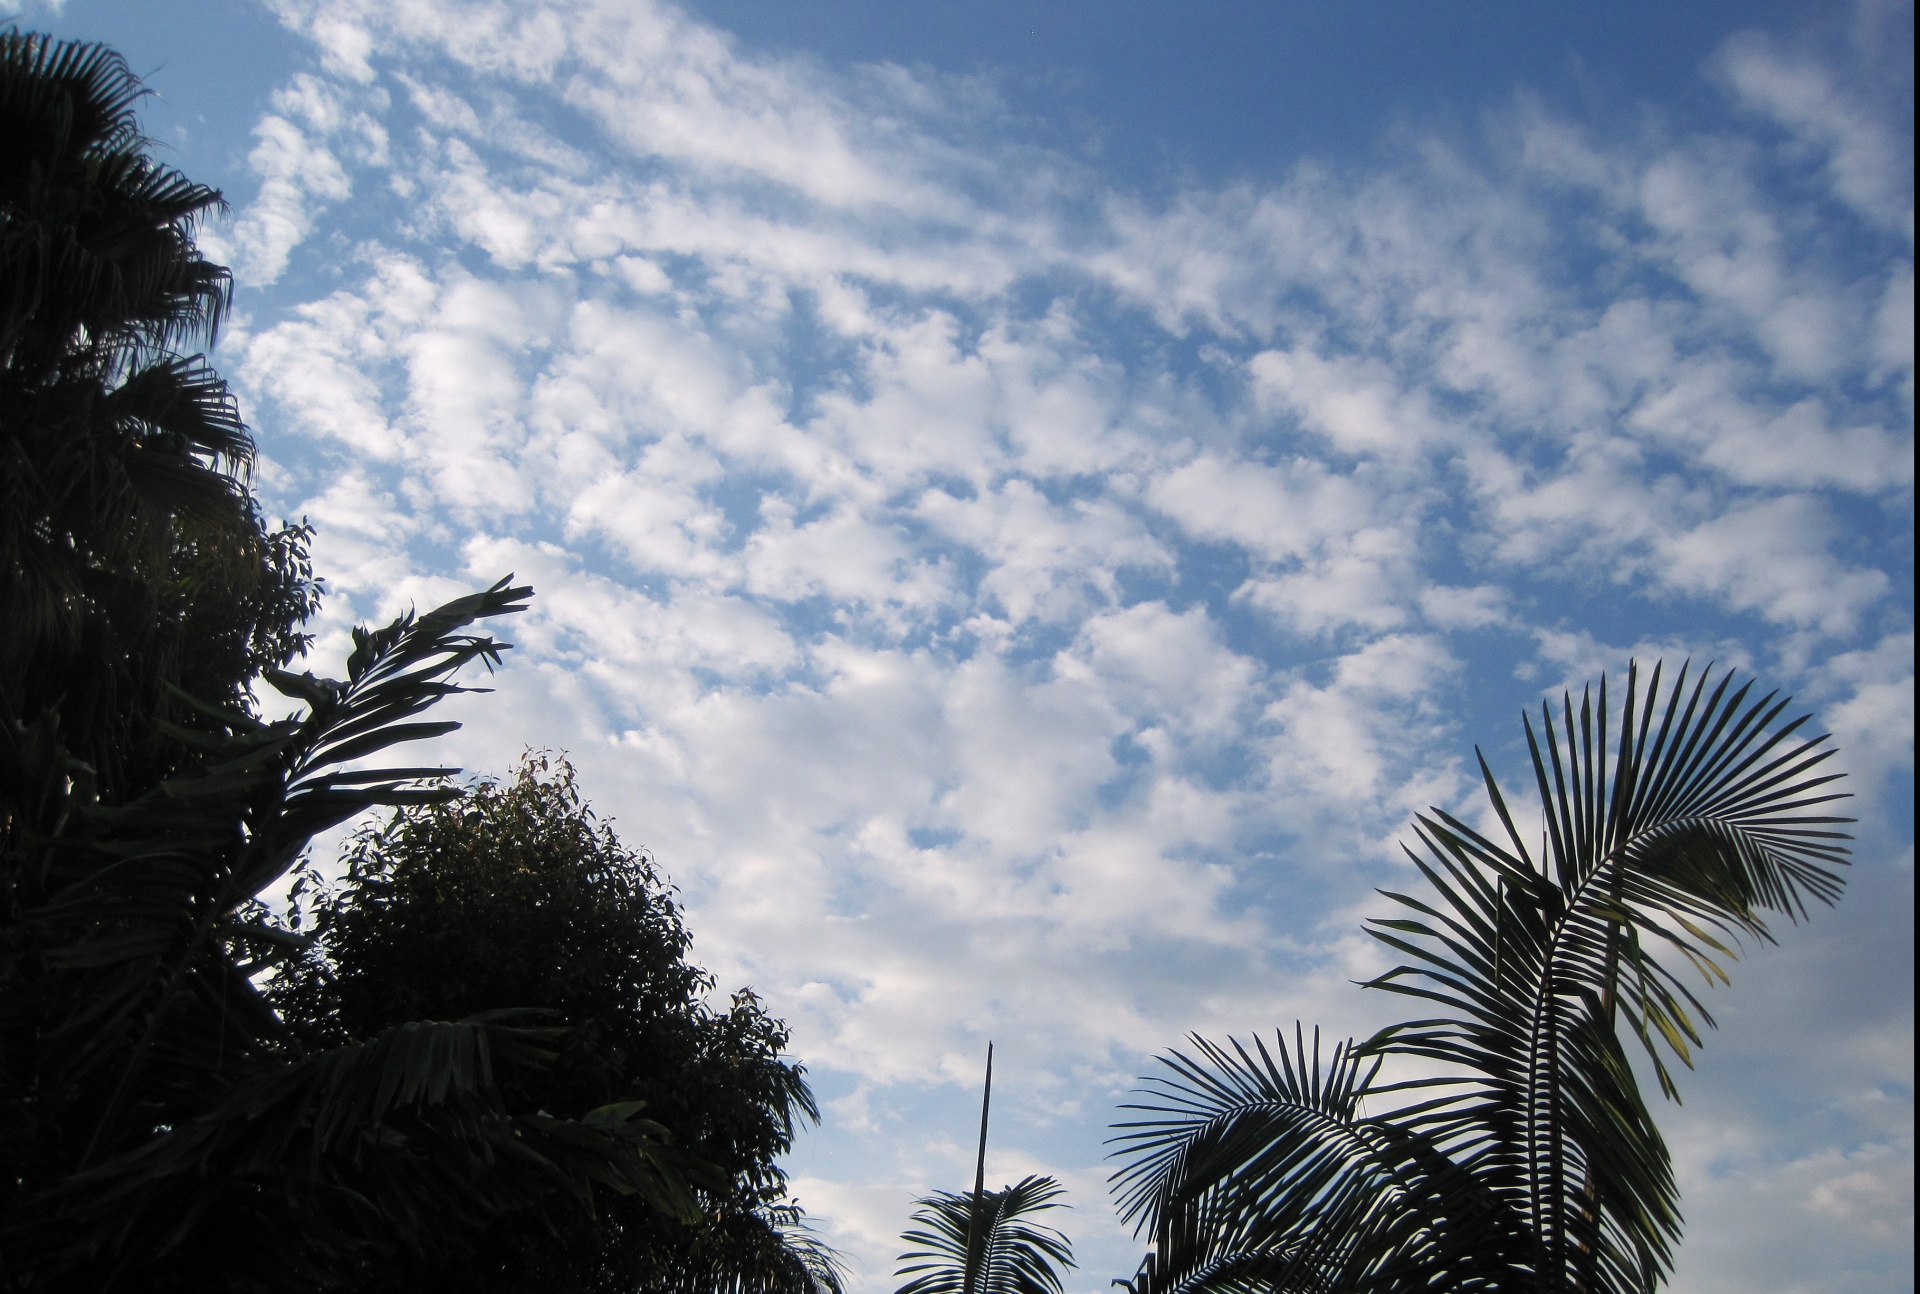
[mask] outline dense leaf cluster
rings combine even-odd
[[[245,708],[248,682],[264,667],[284,665],[307,644],[298,627],[318,603],[302,526],[267,532],[245,484],[254,448],[226,384],[191,347],[211,342],[228,299],[228,271],[201,257],[192,240],[194,223],[219,206],[219,194],[150,159],[134,113],[142,90],[119,57],[106,48],[0,32],[0,612],[0,722],[57,714],[67,747],[88,765],[104,798],[130,799],[179,767],[181,753],[155,722],[198,723],[169,693],[172,685],[229,708]]]
[[[782,1058],[788,1033],[751,992],[736,993],[724,1011],[706,1006],[713,979],[687,959],[690,939],[677,906],[649,856],[626,848],[583,801],[570,764],[545,755],[529,757],[510,782],[483,782],[457,800],[404,812],[352,839],[344,880],[329,886],[311,869],[302,879],[301,921],[317,939],[312,952],[287,964],[269,989],[270,998],[311,1047],[337,1045],[411,1019],[458,1019],[504,1003],[542,1010],[564,1025],[551,1066],[517,1072],[498,1085],[506,1108],[574,1113],[631,1101],[666,1130],[700,1197],[703,1218],[692,1226],[668,1218],[638,1198],[604,1201],[595,1218],[567,1206],[496,1223],[459,1262],[389,1266],[379,1284],[396,1289],[709,1290],[737,1279],[740,1288],[806,1290],[833,1275],[822,1251],[808,1243],[775,1158],[791,1145],[797,1121],[818,1115],[799,1068]]]

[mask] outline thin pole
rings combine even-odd
[[[963,1294],[974,1294],[978,1267],[976,1245],[981,1238],[978,1232],[984,1192],[984,1163],[987,1141],[993,1055],[993,1043],[989,1041],[987,1056],[975,1182],[969,1219],[966,1261],[963,1276]]]

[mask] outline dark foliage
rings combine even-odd
[[[392,1025],[324,1049],[302,1041],[259,992],[256,979],[302,942],[263,920],[257,895],[281,880],[315,835],[375,806],[419,806],[455,798],[444,769],[364,767],[389,747],[458,726],[421,719],[468,663],[496,664],[503,646],[469,627],[522,608],[530,590],[500,585],[375,631],[357,630],[344,679],[285,674],[317,598],[303,526],[267,533],[246,484],[253,448],[227,386],[187,344],[210,343],[226,300],[227,272],[198,255],[191,230],[218,196],[150,160],[133,115],[141,87],[107,49],[0,32],[0,1290],[303,1290],[341,1289],[374,1261],[464,1253],[494,1218],[631,1196],[669,1217],[699,1216],[663,1130],[627,1101],[577,1109],[572,1119],[506,1107],[502,1094],[525,1071],[550,1064],[567,1033],[544,1014],[499,1009]],[[289,719],[263,724],[250,704],[253,684],[266,683],[305,707]]]
[[[1062,1232],[1032,1220],[1032,1215],[1065,1206],[1060,1200],[1063,1190],[1052,1176],[1028,1176],[1015,1184],[977,1195],[942,1192],[922,1199],[902,1240],[917,1247],[900,1255],[895,1275],[909,1278],[895,1294],[1061,1294],[1064,1269],[1074,1267],[1071,1244]]]
[[[788,1033],[751,992],[738,992],[723,1011],[705,1005],[713,978],[687,960],[689,937],[673,898],[648,855],[626,848],[583,802],[566,761],[531,755],[508,783],[482,782],[458,800],[400,811],[387,824],[354,837],[343,882],[329,887],[311,869],[301,882],[314,952],[285,964],[268,995],[311,1047],[343,1045],[414,1018],[455,1019],[507,1005],[545,1010],[561,1025],[554,1064],[502,1078],[499,1088],[505,1110],[573,1115],[618,1103],[637,1103],[689,1164],[706,1217],[693,1226],[675,1222],[640,1199],[602,1201],[595,1217],[566,1204],[498,1221],[462,1260],[385,1266],[367,1273],[367,1289],[607,1291],[809,1291],[836,1283],[824,1251],[810,1243],[775,1160],[791,1146],[797,1120],[818,1117],[799,1067],[783,1059]]]
[[[1407,915],[1372,921],[1372,933],[1408,961],[1368,985],[1414,999],[1424,1014],[1322,1058],[1319,1039],[1224,1047],[1195,1038],[1198,1055],[1172,1054],[1118,1131],[1120,1207],[1153,1241],[1132,1294],[1228,1291],[1537,1291],[1541,1294],[1644,1294],[1665,1280],[1682,1221],[1670,1160],[1629,1058],[1627,1038],[1637,1042],[1664,1093],[1678,1097],[1670,1061],[1687,1063],[1712,1019],[1676,967],[1722,982],[1743,943],[1771,942],[1774,917],[1796,922],[1840,895],[1845,851],[1825,736],[1799,736],[1805,717],[1782,723],[1788,702],[1706,672],[1690,688],[1686,669],[1664,693],[1658,667],[1643,694],[1633,669],[1620,711],[1609,710],[1607,686],[1525,728],[1545,820],[1531,850],[1484,761],[1480,765],[1499,842],[1440,809],[1418,819],[1412,863],[1429,885],[1424,896],[1388,894]],[[1380,1083],[1381,1061],[1438,1063],[1446,1077]]]
[[[194,223],[219,206],[219,194],[151,160],[133,112],[143,91],[118,55],[103,47],[0,32],[0,722],[58,714],[66,748],[92,769],[99,794],[108,801],[130,800],[181,767],[185,752],[158,721],[198,726],[194,711],[172,696],[172,686],[235,709],[262,668],[287,664],[305,643],[298,629],[317,600],[302,526],[267,533],[246,485],[254,447],[226,384],[192,348],[211,344],[228,300],[228,272],[199,255],[192,238]]]
[[[418,717],[459,687],[450,676],[469,662],[497,662],[502,644],[466,630],[476,620],[520,610],[530,591],[501,585],[377,631],[358,630],[344,680],[270,672],[268,680],[307,709],[274,724],[202,705],[202,717],[221,732],[173,732],[202,762],[126,806],[106,805],[90,794],[88,773],[61,747],[55,716],[0,728],[0,809],[10,826],[3,863],[8,905],[0,952],[0,1248],[13,1289],[333,1289],[371,1256],[460,1253],[493,1218],[568,1194],[587,1207],[599,1189],[638,1196],[679,1217],[696,1216],[659,1129],[629,1104],[580,1111],[577,1120],[504,1108],[500,1090],[516,1070],[550,1063],[560,1031],[524,1012],[490,1011],[448,1021],[407,1021],[325,1050],[303,1046],[256,987],[255,977],[298,946],[284,931],[259,921],[258,893],[284,876],[314,835],[376,806],[426,805],[453,798],[441,768],[354,769],[397,743],[440,734],[457,725]]]

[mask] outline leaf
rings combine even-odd
[[[982,1193],[976,1215],[974,1197],[943,1192],[921,1200],[902,1241],[924,1247],[901,1254],[896,1275],[911,1277],[896,1294],[958,1294],[966,1285],[970,1238],[977,1230],[975,1294],[1062,1294],[1062,1269],[1074,1267],[1070,1243],[1059,1231],[1030,1221],[1031,1215],[1060,1207],[1063,1190],[1052,1177],[1029,1176],[1003,1190]]]
[[[1368,921],[1368,932],[1405,960],[1366,984],[1418,1002],[1422,1013],[1322,1059],[1300,1031],[1269,1048],[1193,1040],[1198,1054],[1172,1053],[1129,1109],[1144,1116],[1117,1124],[1115,1185],[1122,1213],[1152,1245],[1130,1293],[1543,1288],[1641,1294],[1665,1278],[1681,1225],[1671,1163],[1622,1043],[1622,1027],[1645,1049],[1664,1092],[1678,1097],[1667,1060],[1688,1064],[1712,1018],[1680,976],[1688,969],[1717,982],[1745,941],[1771,941],[1770,914],[1796,921],[1841,893],[1845,833],[1823,807],[1838,799],[1825,738],[1799,736],[1806,719],[1784,720],[1786,701],[1708,669],[1689,686],[1686,667],[1665,691],[1659,666],[1644,691],[1635,666],[1616,711],[1606,683],[1522,723],[1544,812],[1545,857],[1534,858],[1484,757],[1479,762],[1489,805],[1507,840],[1498,844],[1443,809],[1417,818],[1408,857],[1427,885],[1421,896],[1382,891],[1400,912]],[[1388,1059],[1438,1066],[1441,1076],[1374,1084],[1378,1065]],[[1366,1115],[1362,1097],[1387,1105]]]

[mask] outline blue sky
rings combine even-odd
[[[237,317],[217,359],[245,396],[272,506],[320,526],[326,664],[346,628],[516,571],[540,593],[496,694],[468,703],[450,757],[498,772],[526,745],[570,750],[596,803],[677,878],[705,961],[727,988],[749,982],[790,1022],[827,1114],[792,1159],[801,1199],[876,1292],[914,1195],[964,1183],[980,1055],[998,1043],[994,1177],[1051,1170],[1069,1186],[1084,1292],[1131,1271],[1138,1252],[1104,1207],[1102,1137],[1133,1078],[1187,1032],[1247,1034],[1299,1018],[1362,1033],[1392,1009],[1351,985],[1381,963],[1356,926],[1405,875],[1392,843],[1427,804],[1471,808],[1474,743],[1516,778],[1519,708],[1640,656],[1729,661],[1799,695],[1835,734],[1860,797],[1861,847],[1849,898],[1741,967],[1683,1107],[1667,1111],[1690,1223],[1675,1290],[1883,1290],[1912,1288],[1912,22],[1910,5],[954,4],[193,0],[162,6],[71,0],[26,22],[117,44],[154,87],[147,126],[177,166],[226,189],[233,212],[206,240],[237,268]]]

